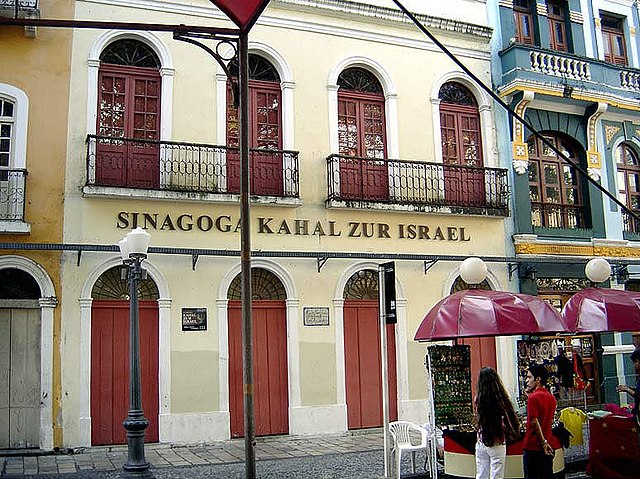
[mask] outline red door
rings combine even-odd
[[[147,140],[154,142],[159,141],[160,97],[160,75],[157,69],[126,66],[106,65],[101,66],[99,76],[99,94],[97,131],[99,136],[109,137],[98,141],[96,151],[96,185],[154,189],[159,187],[159,144],[119,140],[123,138]]]
[[[277,150],[282,150],[281,129],[281,92],[279,83],[253,80],[249,82],[249,129],[250,139],[249,146],[253,149],[250,154],[251,194],[281,196],[284,191],[283,162],[282,152]],[[230,87],[227,91],[227,145],[238,149],[239,143],[238,131],[239,127],[238,110],[234,108]],[[229,192],[238,193],[240,189],[240,165],[239,154],[237,150],[227,152],[227,186]],[[256,151],[255,149],[266,151]]]
[[[129,408],[129,305],[128,301],[106,300],[94,300],[92,306],[91,345],[91,395],[92,445],[123,444],[127,442],[126,433],[122,425]],[[140,301],[140,338],[142,401],[144,416],[150,422],[146,431],[145,442],[158,442],[158,424],[159,404],[158,381],[158,309],[156,301]]]
[[[477,383],[480,369],[484,367],[491,367],[496,369],[497,365],[496,356],[496,348],[495,339],[492,337],[474,337],[459,340],[459,344],[465,344],[470,346],[470,350],[472,391],[472,397],[475,397],[476,393]]]
[[[270,301],[253,301],[252,308],[254,363],[254,392],[255,430],[257,436],[284,434],[289,433],[288,376],[286,316],[285,301]],[[241,304],[239,301],[230,301],[228,312],[229,369],[229,399],[231,430],[231,437],[244,437],[243,369],[242,326]]]
[[[340,190],[342,198],[385,201],[389,198],[387,164],[385,159],[386,155],[385,120],[384,100],[374,98],[370,95],[352,92],[347,92],[340,95],[338,101],[338,117],[339,149],[340,155],[359,158],[340,158]]]
[[[376,300],[346,300],[344,307],[344,342],[345,364],[346,396],[349,429],[357,429],[383,426],[380,336],[378,305]],[[395,353],[395,332],[394,325],[387,325],[387,343],[389,382],[389,412],[391,421],[397,420],[397,385]]]
[[[445,198],[448,204],[464,206],[482,206],[486,203],[483,164],[481,146],[480,123],[477,107],[442,103],[440,112],[445,186]]]

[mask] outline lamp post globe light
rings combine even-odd
[[[126,268],[129,290],[130,306],[129,363],[129,410],[123,425],[127,432],[128,452],[128,458],[123,467],[126,471],[147,471],[150,464],[145,460],[144,445],[145,430],[149,424],[143,413],[142,407],[141,388],[139,326],[138,282],[144,277],[146,272],[140,266],[147,256],[147,251],[151,236],[141,228],[137,227],[126,235],[119,243],[120,253]]]
[[[485,263],[482,259],[475,257],[470,257],[465,259],[460,266],[459,274],[463,281],[470,285],[476,285],[481,283],[486,279],[488,271]]]
[[[610,277],[611,273],[611,269],[610,265],[606,259],[602,258],[594,258],[587,262],[585,269],[585,273],[587,277],[591,282],[596,283],[601,283],[605,281]]]

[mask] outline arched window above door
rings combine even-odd
[[[452,285],[450,290],[450,294],[471,289],[486,290],[492,290],[491,286],[486,278],[480,283],[476,285],[470,285],[464,281],[461,277],[457,277]]]
[[[162,66],[160,60],[154,51],[147,45],[140,41],[132,39],[122,39],[109,44],[100,55],[100,63],[127,66],[154,68],[158,69]]]
[[[286,290],[280,279],[272,272],[262,268],[252,268],[251,273],[251,280],[252,300],[287,300]],[[241,280],[241,276],[239,273],[230,284],[227,296],[227,300],[241,300],[242,285]]]
[[[42,297],[39,285],[33,277],[28,273],[16,268],[5,268],[0,270],[0,299],[38,299]]]
[[[373,270],[361,270],[352,275],[347,282],[344,289],[343,296],[344,300],[377,300],[379,295],[378,290],[378,273]]]
[[[92,290],[91,297],[97,300],[129,300],[129,288],[127,280],[121,277],[123,266],[114,266],[102,274],[95,283]],[[159,292],[156,283],[149,277],[138,281],[138,294],[139,300],[157,300],[159,297]]]

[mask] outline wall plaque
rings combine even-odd
[[[303,322],[304,326],[329,326],[329,307],[303,307]]]
[[[207,308],[182,308],[182,331],[203,331],[207,330]]]

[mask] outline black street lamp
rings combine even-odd
[[[122,467],[127,471],[141,472],[148,470],[150,464],[145,460],[144,445],[145,430],[150,422],[143,415],[141,395],[139,325],[138,282],[146,276],[146,271],[142,269],[141,264],[146,259],[150,236],[146,231],[139,227],[126,235],[119,243],[120,252],[125,266],[128,280],[130,304],[129,369],[129,410],[123,425],[127,432],[128,448],[128,460]]]

